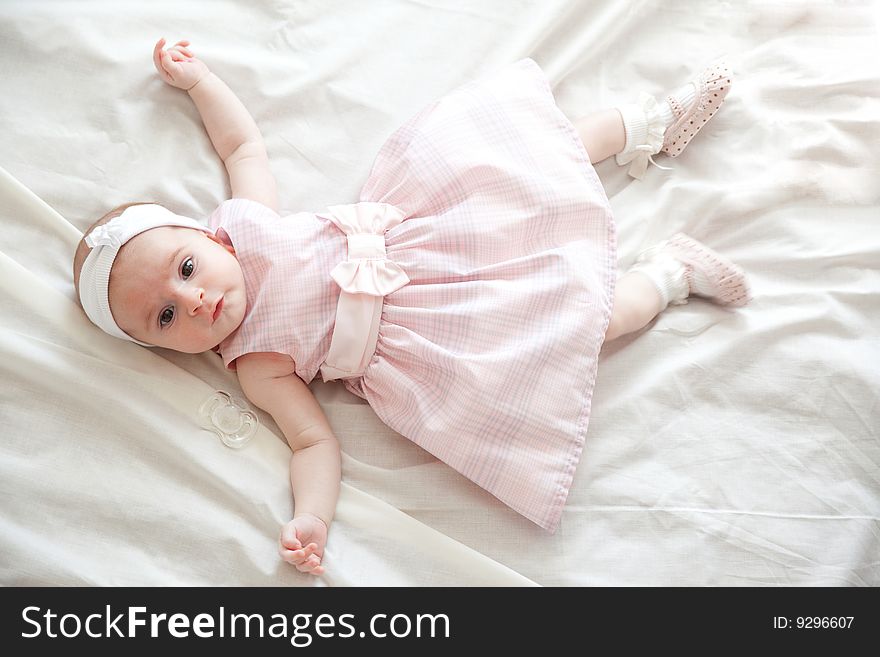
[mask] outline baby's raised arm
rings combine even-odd
[[[209,70],[203,62],[194,57],[187,41],[180,41],[168,50],[163,49],[165,38],[158,40],[153,53],[154,64],[162,79],[168,84],[188,92],[201,116],[207,132],[216,151],[223,161],[229,176],[233,197],[257,201],[277,211],[279,203],[275,179],[271,172],[263,138],[251,115],[237,97],[222,80]]]

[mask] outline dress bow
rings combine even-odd
[[[331,221],[346,234],[348,242],[348,254],[346,259],[335,266],[329,274],[343,291],[353,294],[364,294],[381,297],[396,291],[411,280],[400,266],[387,258],[384,233],[405,220],[405,215],[395,206],[383,203],[363,202],[353,205],[329,206],[329,213],[318,215]]]

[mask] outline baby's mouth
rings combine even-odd
[[[212,325],[217,319],[221,314],[224,304],[224,297],[221,296],[216,305],[212,317]]]

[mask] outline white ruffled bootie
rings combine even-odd
[[[669,239],[654,246],[641,253],[628,272],[640,272],[650,280],[659,292],[664,308],[668,305],[681,305],[686,303],[689,296],[694,295],[709,299],[720,305],[737,307],[746,305],[751,299],[750,288],[744,271],[738,266],[705,245],[682,233],[678,233]]]
[[[679,156],[696,134],[717,112],[728,94],[732,81],[732,72],[722,60],[703,70],[697,78],[669,94],[660,102],[646,93],[641,93],[636,103],[625,105],[618,108],[623,120],[626,136],[625,148],[615,158],[619,165],[630,165],[629,175],[640,180],[644,176],[649,162],[664,170],[671,169],[657,164],[652,156],[662,151],[671,157]]]

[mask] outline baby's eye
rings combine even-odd
[[[161,327],[165,327],[170,324],[174,317],[174,311],[172,307],[166,307],[160,314],[159,322]]]
[[[181,268],[181,272],[184,279],[188,278],[192,275],[194,268],[194,264],[191,258],[187,258],[183,263]]]

